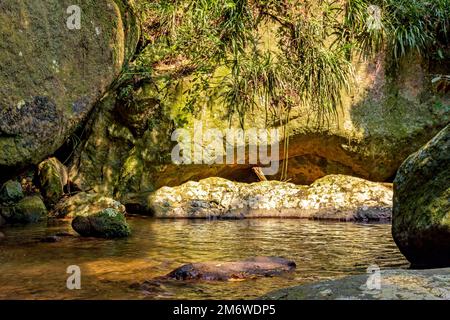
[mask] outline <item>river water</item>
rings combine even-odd
[[[270,219],[226,221],[184,220],[156,220],[151,218],[131,217],[129,221],[133,234],[130,238],[119,240],[84,239],[77,236],[66,221],[22,227],[10,227],[1,231],[7,236],[0,241],[0,299],[210,299],[250,299],[259,297],[272,290],[327,279],[334,279],[352,274],[365,273],[369,265],[376,264],[382,268],[408,268],[408,264],[395,245],[390,234],[390,224],[361,224],[326,222],[290,219]],[[135,284],[160,276],[185,263],[213,260],[231,261],[254,256],[280,256],[294,260],[297,265],[296,272],[279,277],[233,282],[185,282],[173,281],[162,283],[144,291],[136,288]],[[67,290],[66,281],[69,276],[66,272],[69,265],[78,265],[81,270],[81,290]],[[75,237],[64,237],[62,241],[54,243],[43,243],[39,239],[59,232],[71,232]]]

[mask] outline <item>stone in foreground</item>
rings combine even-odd
[[[387,221],[391,219],[392,199],[392,190],[390,185],[371,182],[363,179],[341,175],[331,175],[318,180],[309,186],[298,185],[276,181],[267,181],[249,184],[234,182],[221,178],[210,178],[195,182],[189,182],[177,187],[163,187],[149,197],[149,207],[156,217],[161,218],[268,218],[280,217],[317,219],[347,221]]]
[[[381,271],[380,278],[380,290],[376,290],[376,281],[372,281],[371,275],[358,275],[346,277],[341,279],[303,285],[279,290],[267,294],[261,299],[270,300],[450,300],[450,269],[419,270],[391,270]]]
[[[94,237],[111,239],[114,238],[123,238],[129,236],[131,232],[124,215],[120,212],[114,209],[109,208],[88,216],[77,216],[72,222],[73,229],[82,236],[87,237]]]
[[[413,265],[420,267],[450,267],[450,124],[434,138],[417,152],[411,155],[401,166],[395,179],[394,186],[394,198],[392,231],[393,237],[400,250]]]
[[[275,257],[254,257],[242,261],[230,262],[224,262],[214,261],[208,262],[187,264],[180,267],[165,276],[166,279],[183,280],[225,281],[240,280],[262,277],[271,277],[279,275],[285,272],[290,272],[295,270],[296,266],[295,262],[283,258]]]

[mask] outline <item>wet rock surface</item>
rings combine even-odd
[[[271,277],[281,275],[282,273],[294,271],[296,267],[295,262],[279,257],[253,257],[242,261],[228,262],[212,261],[208,262],[187,264],[180,267],[160,279],[169,280],[194,280],[217,281],[225,281],[242,280],[263,277]]]
[[[417,270],[383,270],[380,274],[379,281],[368,274],[351,276],[336,280],[322,282],[303,285],[284,289],[269,293],[262,297],[262,299],[269,300],[361,300],[450,300],[450,269]]]

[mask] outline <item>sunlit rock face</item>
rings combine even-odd
[[[118,212],[125,214],[125,207],[119,202],[113,199],[103,196],[99,194],[92,193],[80,192],[73,196],[64,198],[57,203],[52,211],[51,216],[57,218],[73,218],[79,216],[88,216],[94,212],[98,212],[107,209],[113,209]]]
[[[210,178],[195,182],[189,182],[177,187],[163,187],[148,197],[148,207],[157,218],[245,218],[268,217],[281,217],[323,219],[350,221],[389,220],[391,216],[392,190],[388,185],[375,183],[354,177],[338,175],[332,175],[318,180],[310,186],[304,186],[275,181],[268,181],[249,184],[233,182],[222,178]]]
[[[413,265],[424,267],[450,266],[450,124],[422,148],[407,159],[400,168],[394,183],[394,198],[392,234],[400,250]]]
[[[450,100],[448,96],[437,94],[431,89],[431,75],[440,71],[429,69],[427,62],[415,57],[408,57],[401,61],[397,71],[390,70],[383,54],[371,60],[355,63],[357,78],[351,92],[343,95],[343,105],[338,117],[318,125],[311,108],[302,106],[292,111],[292,118],[289,125],[290,131],[288,177],[294,184],[309,184],[320,178],[330,174],[342,174],[356,176],[373,181],[390,181],[403,161],[430,139],[450,121]],[[87,139],[79,150],[71,168],[71,179],[83,188],[90,189],[117,197],[124,203],[141,193],[154,191],[164,186],[176,186],[191,180],[199,180],[210,177],[219,177],[242,182],[257,182],[258,178],[249,164],[175,165],[170,156],[175,143],[170,140],[174,129],[186,129],[193,133],[195,121],[201,120],[205,129],[226,130],[229,126],[224,107],[218,102],[195,116],[185,111],[188,98],[186,92],[193,86],[188,76],[179,83],[172,81],[142,84],[132,91],[130,99],[134,103],[128,107],[131,115],[124,116],[127,109],[114,91],[104,99],[89,124]],[[266,119],[264,110],[256,109],[246,119],[246,129],[277,126],[277,122],[270,118]],[[231,121],[231,128],[239,128],[238,118]],[[280,159],[285,158],[281,142],[280,147]],[[266,177],[270,180],[281,179],[279,175]]]
[[[76,1],[80,15],[80,24],[77,26],[77,10],[73,8],[74,2],[69,0],[25,1],[6,0],[0,3],[0,167],[4,173],[3,169],[37,163],[57,150],[89,113],[93,106],[119,74],[125,62],[134,51],[140,34],[134,17],[123,0]]]

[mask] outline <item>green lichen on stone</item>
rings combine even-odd
[[[111,208],[107,208],[99,212],[86,216],[77,216],[72,222],[73,229],[81,235],[87,237],[114,238],[121,238],[129,236],[131,232],[124,215],[116,210]]]
[[[24,196],[21,184],[19,182],[10,180],[6,182],[5,182],[0,189],[0,203],[5,204],[12,204],[17,202],[23,198]]]
[[[39,164],[38,169],[38,173],[40,184],[42,194],[47,204],[51,206],[55,205],[64,195],[64,188],[68,182],[68,175],[67,171],[65,167],[57,158],[51,158],[46,160]]]
[[[9,206],[0,207],[0,213],[6,221],[7,223],[14,224],[22,224],[35,223],[45,219],[47,214],[47,210],[42,200],[39,196],[30,196],[24,198],[15,205]]]
[[[450,265],[450,156],[450,124],[422,148],[411,156],[403,163],[398,172],[394,184],[394,203],[392,232],[394,239],[402,252],[412,263],[421,266],[446,266]]]

